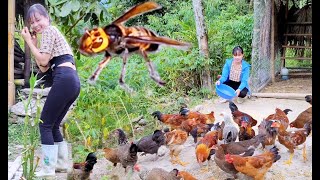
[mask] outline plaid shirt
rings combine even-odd
[[[64,37],[56,27],[52,26],[48,26],[42,33],[42,36],[40,46],[40,52],[45,53],[51,54],[50,60],[51,59],[54,57],[66,54],[74,55],[73,54],[70,46]]]
[[[236,82],[240,82],[240,78],[242,70],[242,63],[238,64],[237,64],[233,61],[231,65],[230,73],[229,75],[229,79]]]

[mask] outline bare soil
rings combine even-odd
[[[295,78],[291,78],[287,80],[283,80],[279,77],[277,77],[275,83],[269,83],[266,87],[261,90],[261,93],[310,93],[311,95],[312,91],[312,78],[308,77]]]

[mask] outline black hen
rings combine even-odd
[[[136,144],[138,148],[138,152],[144,152],[140,155],[153,154],[158,153],[158,150],[160,146],[165,144],[165,139],[164,132],[160,130],[155,130],[153,134],[143,137],[138,141],[137,140]]]
[[[138,146],[134,143],[132,143],[128,144],[122,145],[117,148],[117,154],[121,164],[125,170],[125,174],[127,171],[127,167],[131,167],[132,171],[134,171],[135,164],[137,163],[138,158],[137,154],[138,150]]]
[[[68,172],[67,176],[67,180],[89,180],[90,178],[90,173],[91,173],[94,166],[97,162],[97,158],[95,154],[92,152],[87,155],[85,162],[78,163],[74,163],[71,172]]]
[[[127,136],[126,136],[125,132],[121,129],[116,129],[115,132],[117,134],[118,138],[118,145],[121,145],[128,144]]]

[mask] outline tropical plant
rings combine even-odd
[[[41,112],[42,108],[40,105],[41,94],[37,94],[37,99],[35,104],[36,106],[36,113],[34,118],[30,117],[32,106],[31,100],[33,95],[33,91],[38,82],[37,77],[32,72],[29,80],[30,86],[30,91],[28,96],[26,100],[22,100],[24,106],[25,114],[23,132],[23,140],[22,163],[23,172],[22,176],[26,179],[33,179],[34,177],[34,173],[38,165],[39,159],[41,158],[37,157],[36,163],[34,163],[35,149],[38,147],[39,143],[39,131],[38,124],[41,122],[40,117]],[[22,96],[20,96],[21,98],[22,99]]]

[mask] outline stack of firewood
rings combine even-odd
[[[21,48],[17,40],[15,38],[14,45],[14,79],[24,79],[24,69],[25,55],[24,51]]]

